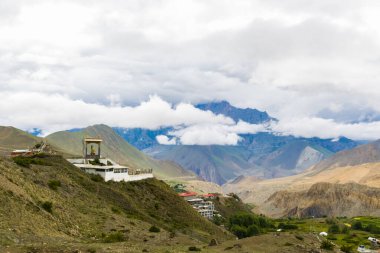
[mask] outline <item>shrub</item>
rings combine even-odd
[[[160,228],[157,227],[153,225],[153,226],[150,227],[149,232],[157,233],[160,232]]]
[[[96,174],[91,174],[90,177],[92,181],[97,182],[104,182],[103,176],[102,178],[100,175]]]
[[[52,213],[52,209],[53,205],[52,202],[48,201],[46,201],[42,203],[41,206],[44,210],[50,213]]]
[[[255,236],[260,234],[260,230],[258,226],[256,225],[250,225],[247,229],[247,236]]]
[[[380,228],[373,224],[370,224],[366,226],[364,230],[371,233],[376,234],[380,234]]]
[[[124,235],[120,232],[113,232],[115,233],[111,233],[104,238],[104,242],[106,243],[110,243],[119,242],[125,241],[125,239]]]
[[[290,224],[280,223],[278,226],[278,228],[283,229],[293,230],[298,229],[298,226],[294,224]]]
[[[247,237],[247,229],[244,227],[237,225],[233,225],[230,230],[231,230],[231,232],[239,238],[239,239]]]
[[[346,226],[344,226],[341,231],[341,233],[348,234],[349,234],[350,230],[350,227]]]
[[[19,157],[14,157],[13,160],[16,164],[23,167],[30,168],[30,159],[25,157],[17,156]]]
[[[353,247],[354,248],[352,245],[344,245],[342,246],[341,246],[340,250],[345,253],[353,253],[354,251]]]
[[[61,182],[58,180],[50,180],[48,183],[49,188],[53,190],[57,190],[59,186],[60,188],[61,186]]]
[[[329,250],[333,250],[334,249],[334,245],[329,241],[328,240],[324,240],[321,244],[320,248],[323,249]]]
[[[32,157],[26,157],[20,156],[14,157],[12,158],[15,163],[23,167],[30,168],[30,165],[33,164],[38,165],[51,166],[52,164],[42,159],[37,155],[36,155]]]
[[[358,230],[362,230],[363,228],[363,226],[361,222],[360,221],[356,221],[352,226],[353,229]]]
[[[197,246],[190,246],[188,250],[191,251],[201,251],[201,249],[196,247]]]
[[[230,231],[235,234],[238,238],[242,238],[250,236],[257,235],[265,231],[266,228],[270,228],[274,227],[273,224],[272,220],[269,219],[263,216],[253,215],[255,214],[249,213],[240,213],[238,214],[232,215],[229,219],[228,226]]]
[[[340,229],[339,225],[337,224],[333,224],[329,227],[328,231],[329,233],[338,234],[341,232]]]
[[[333,218],[326,218],[325,220],[327,224],[333,225],[331,224],[337,224],[338,223],[337,219]]]

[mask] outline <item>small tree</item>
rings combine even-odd
[[[328,232],[331,233],[335,234],[339,234],[340,232],[340,228],[338,224],[332,224],[329,228]]]
[[[342,246],[341,246],[340,250],[345,253],[352,253],[354,252],[353,248],[355,248],[351,245],[344,245]]]
[[[153,225],[153,226],[150,227],[149,232],[157,233],[160,232],[160,228],[157,227]]]
[[[48,183],[49,188],[56,191],[58,188],[59,187],[61,187],[61,182],[58,180],[50,180]]]
[[[41,207],[46,211],[50,213],[52,213],[52,209],[53,205],[52,202],[48,201],[46,201],[42,203]]]
[[[329,250],[333,250],[334,249],[334,245],[329,241],[328,240],[324,240],[321,244],[320,248],[323,249]]]
[[[360,221],[356,221],[352,226],[353,229],[358,230],[362,230],[363,228],[363,226],[361,222]]]

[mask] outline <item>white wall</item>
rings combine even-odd
[[[135,181],[149,178],[153,178],[153,174],[149,173],[150,174],[129,175],[128,173],[119,173],[107,172],[100,175],[105,178],[105,182],[106,181],[112,180],[117,182],[122,181],[127,181],[125,182],[131,181]]]

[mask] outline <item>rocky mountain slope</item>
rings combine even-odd
[[[354,183],[342,184],[320,183],[315,183],[307,190],[295,192],[287,191],[278,191],[268,198],[258,209],[260,211],[272,217],[284,217],[288,216],[305,217],[342,216],[352,217],[355,216],[380,216],[380,188],[374,188]]]
[[[81,171],[59,156],[40,156],[30,159],[39,164],[21,167],[8,158],[0,158],[0,226],[0,247],[6,245],[22,249],[20,252],[61,252],[63,244],[67,252],[73,252],[76,247],[85,252],[93,247],[93,252],[123,252],[112,248],[127,248],[132,252],[141,252],[143,248],[149,251],[155,250],[159,252],[166,250],[160,248],[172,249],[176,252],[181,252],[190,245],[196,245],[202,241],[209,242],[210,238],[217,238],[221,240],[231,238],[228,233],[224,231],[202,217],[167,185],[161,181],[154,179],[126,183],[104,182]],[[160,227],[161,232],[155,233],[149,232],[150,226]],[[120,242],[115,245],[106,242]]]
[[[74,132],[64,131],[54,133],[46,137],[48,143],[58,147],[61,151],[79,156],[82,156],[82,145],[83,137],[87,136],[94,137],[98,136],[103,139],[102,146],[102,155],[106,156],[119,163],[128,166],[132,169],[153,169],[156,176],[167,179],[174,178],[185,178],[194,179],[196,178],[194,174],[169,161],[161,161],[153,159],[132,146],[122,138],[111,128],[105,125],[95,125]]]
[[[248,161],[250,153],[242,147],[228,146],[199,146],[177,145],[167,145],[163,146],[156,146],[144,151],[157,159],[162,159],[174,161],[183,167],[192,171],[204,179],[219,184],[223,184],[227,180],[248,172],[252,169],[260,170],[259,167],[249,163]]]
[[[378,141],[373,143],[363,145],[349,151],[343,151],[321,162],[307,170],[299,174],[292,176],[266,180],[259,180],[254,177],[241,177],[223,186],[224,192],[235,192],[246,202],[255,204],[259,209],[271,195],[280,192],[286,191],[294,193],[304,192],[310,189],[315,184],[323,182],[333,184],[340,184],[354,183],[370,187],[380,188],[380,164],[378,161],[379,150]],[[284,213],[284,209],[277,212]],[[321,199],[326,198],[322,194]],[[265,208],[263,210],[264,214],[267,209]]]

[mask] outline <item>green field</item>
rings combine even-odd
[[[338,246],[346,245],[350,245],[355,248],[359,245],[365,245],[369,247],[372,245],[368,240],[368,237],[380,238],[380,234],[379,231],[364,231],[370,226],[380,228],[380,217],[369,217],[361,216],[363,217],[345,218],[347,217],[329,218],[320,218],[298,219],[294,218],[284,219],[279,219],[275,221],[277,227],[281,223],[294,225],[298,227],[294,229],[285,229],[282,231],[290,232],[296,234],[312,233],[317,234],[321,232],[327,232],[328,236],[325,238]],[[362,229],[356,229],[354,224],[360,221],[362,225]],[[339,227],[338,231],[333,231],[332,226],[334,225],[335,230],[338,226]]]

